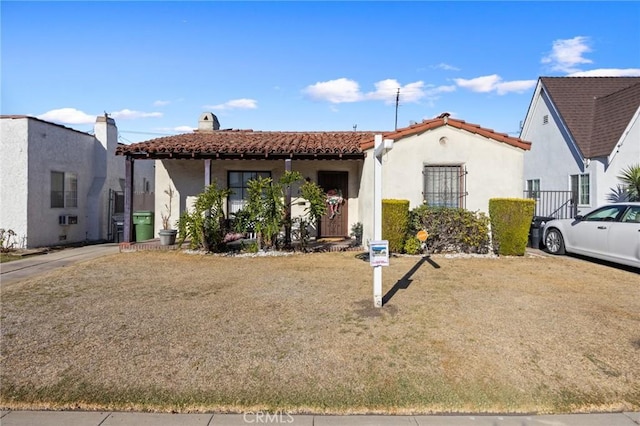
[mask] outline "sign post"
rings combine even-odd
[[[373,205],[374,203],[373,240],[369,242],[370,250],[370,262],[373,267],[373,289],[374,307],[382,307],[382,266],[388,266],[388,240],[386,243],[386,250],[382,249],[384,241],[382,241],[382,156],[393,148],[393,140],[387,139],[383,140],[382,135],[375,135],[374,142],[374,190]],[[386,262],[381,262],[381,257],[384,250],[386,257]],[[374,254],[377,258],[375,264],[373,258]],[[374,253],[374,247],[378,250]],[[373,243],[381,243],[375,245]]]

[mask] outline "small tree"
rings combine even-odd
[[[300,189],[300,194],[309,204],[305,209],[305,215],[307,215],[309,223],[316,227],[321,217],[327,213],[326,195],[319,185],[309,180],[305,180]]]
[[[247,182],[249,198],[246,207],[248,214],[249,220],[254,223],[254,229],[259,249],[265,244],[269,246],[271,244],[273,237],[279,230],[284,213],[284,203],[281,197],[276,195],[277,191],[274,185],[272,178],[263,178],[259,176]]]
[[[264,245],[269,247],[278,245],[277,236],[283,226],[290,229],[293,224],[288,219],[286,213],[291,206],[285,203],[285,192],[293,185],[303,180],[302,174],[296,171],[286,171],[278,181],[268,178],[258,177],[247,182],[249,196],[246,207],[236,214],[236,232],[246,232],[250,226],[256,234],[256,238],[260,248]],[[309,204],[305,210],[305,217],[296,218],[302,228],[310,223],[316,225],[319,219],[326,211],[325,195],[321,188],[315,183],[310,181],[304,181],[300,187],[300,195],[307,200]]]
[[[195,249],[202,249],[206,251],[218,251],[222,248],[225,232],[225,217],[223,208],[224,200],[230,195],[230,190],[218,188],[216,183],[214,182],[198,195],[192,211],[185,211],[181,216],[178,222],[180,245],[188,238],[190,239],[190,248]]]
[[[309,234],[307,228],[309,225],[317,227],[320,219],[327,211],[326,194],[318,184],[306,179],[300,188],[300,194],[309,204],[305,207],[304,214],[295,219],[298,222],[300,231],[299,240],[302,251],[306,251],[309,240]]]

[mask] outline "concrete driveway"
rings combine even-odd
[[[119,253],[119,245],[116,243],[109,243],[105,244],[89,245],[76,248],[69,248],[45,254],[30,256],[24,259],[4,263],[0,264],[0,285],[3,287],[20,281],[52,270],[57,268],[64,267],[79,262],[107,255]]]

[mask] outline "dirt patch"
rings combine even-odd
[[[255,407],[317,413],[552,412],[640,409],[640,282],[636,273],[564,257],[487,258],[397,257],[383,271],[384,308],[373,308],[371,267],[356,253],[324,253],[275,257],[231,257],[165,252],[124,253],[71,266],[11,286],[2,292],[1,394],[3,407],[77,407],[190,411],[238,411]]]

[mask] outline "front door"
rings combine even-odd
[[[318,174],[318,184],[324,191],[327,196],[327,212],[320,220],[320,224],[319,229],[320,233],[319,237],[325,238],[330,237],[348,237],[349,234],[348,229],[348,172],[320,171]]]

